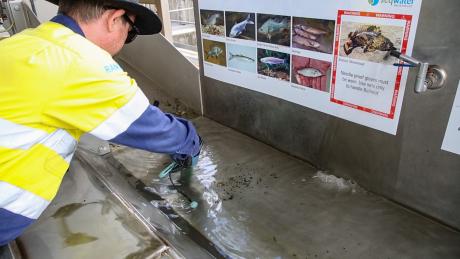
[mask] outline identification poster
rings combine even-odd
[[[460,155],[460,82],[459,84],[454,102],[454,103],[448,124],[447,129],[444,140],[442,146],[442,150],[454,153]]]
[[[199,0],[201,33],[203,53],[204,75],[214,79],[270,95],[391,134],[396,134],[407,78],[408,68],[402,66],[399,60],[389,55],[392,50],[411,56],[422,0],[325,0],[321,1],[305,0],[253,0],[249,1],[239,0],[226,1],[222,0]]]

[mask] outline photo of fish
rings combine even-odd
[[[292,71],[291,82],[300,85],[307,87],[325,92],[330,92],[331,62],[322,61],[306,57],[292,55]]]
[[[264,14],[257,14],[257,41],[263,42],[285,46],[290,46],[291,30],[291,17],[287,16],[274,15]]]
[[[334,37],[335,23],[333,20],[312,19],[308,18],[293,17],[292,38],[292,47],[302,49],[319,52],[325,53],[332,54]]]
[[[380,63],[391,65],[397,62],[396,58],[389,56],[389,51],[394,50],[400,50],[402,45],[402,41],[404,33],[404,27],[384,25],[374,25],[351,22],[345,22],[341,25],[339,54],[340,56]]]
[[[259,48],[257,51],[258,66],[258,74],[276,78],[282,80],[290,82],[290,54],[269,50]]]
[[[257,49],[252,47],[234,44],[227,44],[227,56],[228,62],[227,60],[228,67],[253,73],[257,73]]]
[[[203,33],[220,36],[224,37],[225,35],[225,30],[224,11],[208,10],[200,10],[200,14],[201,22],[202,33]]]
[[[225,12],[226,19],[226,36],[230,38],[236,38],[248,40],[255,40],[255,13],[233,12]]]
[[[203,39],[203,49],[204,61],[223,66],[227,66],[226,49],[226,44],[222,42],[214,41],[205,39],[204,41]]]

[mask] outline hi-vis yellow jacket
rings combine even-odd
[[[0,214],[0,245],[16,237],[41,214],[56,194],[63,176],[68,168],[80,136],[86,132],[103,139],[155,152],[167,153],[178,156],[195,155],[199,150],[198,137],[192,124],[187,121],[162,112],[151,105],[134,80],[129,77],[112,58],[108,53],[65,26],[54,22],[47,22],[34,29],[26,30],[10,38],[0,42]]]

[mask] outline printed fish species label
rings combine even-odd
[[[457,89],[457,93],[454,102],[447,128],[443,143],[441,149],[450,152],[460,155],[460,81]]]

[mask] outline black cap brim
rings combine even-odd
[[[134,2],[127,0],[114,0],[111,6],[126,10],[129,14],[133,14],[136,16],[134,25],[139,29],[139,35],[147,35],[159,33],[162,29],[162,23],[158,16],[154,12],[148,8],[144,6]]]
[[[153,11],[146,7],[134,1],[126,0],[115,0],[109,5],[112,7],[118,8],[126,10],[130,14],[136,15],[135,21],[135,25],[139,30],[139,35],[148,35],[160,33],[162,29],[162,23],[159,17]],[[58,5],[59,0],[45,0],[52,3]]]

